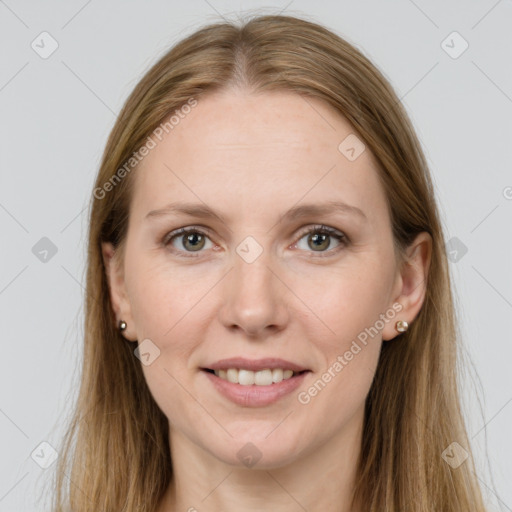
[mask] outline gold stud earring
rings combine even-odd
[[[408,330],[409,325],[407,321],[397,321],[395,327],[398,332],[404,332]]]

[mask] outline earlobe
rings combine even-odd
[[[101,243],[102,251],[102,255],[108,284],[111,303],[115,314],[115,325],[117,329],[121,321],[125,322],[129,328],[127,328],[122,331],[123,336],[128,339],[135,338],[133,330],[134,324],[131,314],[131,309],[125,287],[124,274],[124,270],[118,254],[112,244],[108,242]]]
[[[396,326],[396,322],[400,321],[407,322],[410,326],[414,321],[422,307],[426,295],[428,278],[428,274],[430,266],[432,250],[432,239],[429,233],[425,232],[421,232],[407,249],[406,254],[406,259],[403,263],[398,277],[400,285],[398,295],[394,302],[400,304],[402,308],[395,318],[396,321],[390,322],[383,331],[383,340],[390,340],[399,335],[402,331]]]

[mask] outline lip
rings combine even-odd
[[[266,386],[250,385],[243,385],[229,382],[218,377],[214,374],[202,369],[200,373],[205,375],[215,387],[219,393],[236,404],[246,407],[260,407],[272,404],[296,390],[303,382],[305,377],[311,371],[306,371],[283,381]]]
[[[202,368],[201,369],[221,370],[222,369],[226,370],[231,368],[240,369],[244,369],[254,371],[258,371],[268,369],[273,369],[280,368],[284,370],[290,369],[295,372],[301,372],[309,369],[307,368],[286,360],[278,358],[265,358],[254,360],[247,359],[242,357],[236,357],[234,358],[223,359]]]

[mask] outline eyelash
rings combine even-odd
[[[328,235],[336,239],[341,244],[337,248],[324,251],[309,251],[317,257],[329,257],[348,245],[349,241],[348,237],[344,234],[333,228],[323,225],[315,225],[301,232],[298,239],[294,244],[295,245],[306,235],[312,233],[316,233]],[[192,234],[199,234],[208,238],[208,234],[199,228],[194,226],[184,228],[180,228],[165,235],[161,242],[164,247],[172,247],[171,252],[182,257],[197,257],[204,251],[197,251],[197,255],[189,251],[183,251],[175,249],[171,244],[172,240],[177,237]]]

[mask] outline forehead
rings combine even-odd
[[[348,158],[347,148],[353,147],[359,152],[364,147],[348,121],[331,107],[318,99],[308,98],[289,92],[277,92],[254,94],[232,90],[198,97],[196,106],[180,116],[178,123],[158,140],[154,138],[156,145],[142,161],[135,172],[135,189],[131,213],[141,219],[149,210],[161,207],[177,199],[201,201],[216,209],[264,212],[280,210],[302,201],[310,203],[331,200],[342,200],[362,209],[368,217],[381,215],[385,204],[384,192],[378,179],[374,157],[366,147],[357,158]]]

